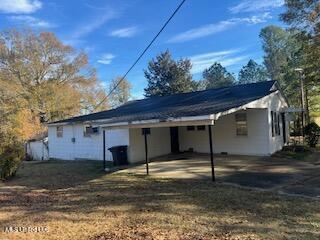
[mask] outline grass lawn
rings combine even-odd
[[[101,171],[101,163],[91,162],[66,162],[50,161],[46,162],[24,163],[16,177],[8,182],[0,183],[0,239],[65,239],[88,239],[92,240],[113,239],[241,239],[320,239],[320,202],[315,200],[276,195],[269,192],[260,192],[235,188],[230,186],[217,185],[207,180],[180,180],[160,179],[115,173],[106,175]],[[7,226],[48,227],[48,233],[6,233],[2,230]]]

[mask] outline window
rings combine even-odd
[[[90,136],[92,132],[92,127],[90,126],[84,126],[84,132],[83,136],[86,137],[90,137]]]
[[[247,128],[247,117],[246,113],[237,113],[239,114],[235,114],[236,126],[236,135],[239,136],[246,136],[248,135]]]
[[[57,126],[56,129],[56,133],[57,137],[63,137],[63,126]]]
[[[99,134],[99,127],[92,127],[92,134]]]
[[[271,121],[272,133],[272,137],[277,136],[281,135],[280,134],[280,114],[276,112],[272,111],[271,112]]]
[[[199,125],[198,127],[197,125],[197,130],[200,131],[204,131],[205,129],[205,125]]]
[[[272,133],[272,137],[276,136],[275,135],[275,128],[274,125],[275,127],[274,123],[275,121],[274,117],[274,113],[275,112],[271,111],[271,123]]]
[[[195,126],[187,126],[187,131],[194,131],[195,130]]]
[[[280,115],[278,112],[276,115],[277,122],[276,120],[276,135],[280,136]]]

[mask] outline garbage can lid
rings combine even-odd
[[[129,146],[125,145],[118,145],[120,146],[115,146],[108,148],[109,151],[118,150],[125,149]]]

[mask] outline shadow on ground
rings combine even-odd
[[[320,169],[320,156],[319,152],[315,152],[306,159],[300,160],[288,158],[270,157],[239,156],[227,155],[214,155],[216,181],[235,184],[246,187],[250,187],[275,190],[291,194],[298,194],[313,197],[319,197],[319,185],[317,185]],[[211,175],[211,166],[209,156],[204,154],[198,154],[184,153],[177,155],[172,155],[156,158],[149,165],[149,171],[152,176],[161,178],[186,179],[205,179],[210,181]],[[120,171],[126,173],[145,175],[145,166],[141,165]]]
[[[68,238],[79,239],[148,239],[152,239],[161,236],[165,239],[233,239],[235,235],[241,239],[280,239],[292,237],[315,239],[319,239],[320,235],[319,229],[314,227],[319,221],[320,206],[318,201],[281,196],[266,192],[259,192],[215,184],[207,179],[165,179],[120,173],[115,173],[107,175],[102,174],[100,164],[92,162],[45,162],[41,163],[25,163],[18,173],[17,178],[0,186],[0,217],[2,226],[47,224],[52,230],[50,237],[46,236],[41,239],[64,239],[59,234],[68,234]]]

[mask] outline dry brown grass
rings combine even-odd
[[[214,184],[208,180],[181,180],[159,179],[114,173],[110,175],[104,175],[101,171],[101,163],[87,162],[78,163],[72,162],[47,162],[43,163],[25,163],[18,173],[15,179],[0,185],[0,239],[88,239],[92,240],[115,239],[243,239],[320,239],[320,202],[308,199],[280,196],[265,192],[259,192]],[[3,233],[4,226],[45,226],[49,228],[49,233]]]

